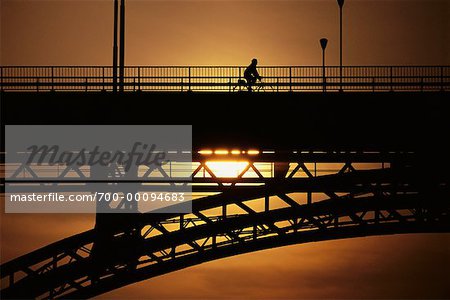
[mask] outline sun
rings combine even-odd
[[[231,178],[238,177],[244,170],[248,165],[250,163],[246,161],[208,161],[207,163],[206,161],[206,166],[213,172],[216,177],[226,177]]]

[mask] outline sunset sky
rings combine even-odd
[[[328,37],[327,60],[328,64],[338,64],[339,46],[338,7],[335,0],[261,1],[217,1],[177,1],[127,0],[126,18],[126,65],[247,65],[251,58],[257,57],[262,65],[321,65],[320,37]],[[1,0],[1,65],[112,65],[113,0],[79,1]],[[344,8],[344,37],[343,58],[346,65],[437,65],[450,63],[449,11],[450,1],[419,0],[346,0]]]
[[[403,235],[350,239],[298,245],[262,251],[214,261],[135,284],[97,297],[103,299],[231,298],[247,299],[276,298],[450,298],[450,284],[447,273],[450,268],[450,234],[429,234],[425,235]],[[262,65],[321,65],[320,37],[328,37],[327,63],[337,66],[339,55],[338,7],[335,0],[261,1],[243,0],[179,1],[127,0],[126,65],[247,65],[253,57],[257,57]],[[113,0],[82,1],[0,0],[1,24],[0,65],[112,65],[112,30]],[[422,0],[346,0],[344,11],[344,65],[450,65],[450,1]],[[95,215],[4,214],[3,198],[1,202],[1,263],[60,239],[93,228]]]

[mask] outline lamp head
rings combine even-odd
[[[328,40],[325,38],[321,38],[320,40],[320,44],[322,48],[322,50],[325,50],[327,46]]]
[[[337,0],[339,7],[342,8],[344,4],[344,0]]]

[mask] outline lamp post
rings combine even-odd
[[[326,92],[326,78],[325,61],[325,52],[327,45],[328,41],[326,38],[322,38],[320,39],[320,43],[322,50],[322,67],[323,85],[323,92]]]
[[[343,62],[342,55],[342,18],[343,14],[342,12],[344,4],[344,0],[337,0],[338,5],[339,5],[340,16],[339,20],[340,18],[340,86],[339,91],[341,92],[343,91],[342,82],[343,71],[342,66]]]
[[[123,92],[124,90],[124,75],[125,53],[125,0],[121,0],[120,11],[120,41],[119,72],[119,83],[120,91]]]
[[[117,36],[118,32],[117,28],[118,24],[118,0],[114,0],[114,19],[113,40],[113,76],[113,92],[117,92],[117,69],[118,49],[118,41]]]

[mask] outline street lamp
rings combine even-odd
[[[327,45],[328,41],[326,38],[322,38],[320,39],[320,43],[322,50],[322,67],[323,85],[323,92],[326,92],[326,78],[325,61],[325,52]]]
[[[113,88],[113,92],[117,92],[117,70],[118,50],[118,40],[117,36],[118,32],[117,25],[118,27],[118,0],[114,0],[114,19],[113,40]]]
[[[342,12],[344,4],[344,0],[337,0],[338,6],[339,4],[340,16],[340,87],[339,91],[343,92],[342,81],[342,75],[343,77],[342,70],[343,72],[342,67],[342,17],[343,13]]]
[[[120,0],[120,20],[119,17],[119,0],[114,0],[114,18],[113,41],[113,92],[117,92],[117,87],[119,82],[119,90],[122,91],[124,90],[124,69],[125,47],[125,0]],[[117,73],[118,69],[118,59],[119,61],[119,77]],[[120,39],[119,43],[118,47],[118,40]]]
[[[120,43],[119,64],[119,83],[120,91],[123,92],[124,90],[124,75],[125,53],[125,0],[121,0],[120,11]]]

